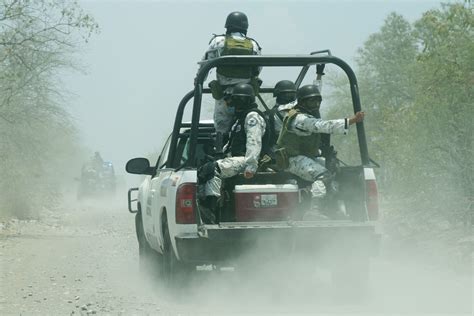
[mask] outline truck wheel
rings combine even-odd
[[[168,227],[167,222],[164,222],[163,232],[164,236],[163,262],[161,272],[163,279],[168,286],[176,290],[183,287],[186,283],[189,276],[189,269],[182,263],[178,260],[175,254],[171,243],[171,239]]]
[[[170,235],[167,223],[164,223],[164,227],[163,231],[164,237],[163,262],[162,269],[162,274],[163,278],[168,285],[172,285],[175,283],[178,272],[177,270],[178,263],[172,247]]]
[[[154,256],[153,249],[149,245],[146,239],[143,227],[141,212],[138,212],[135,217],[136,231],[139,248],[138,250],[139,254],[139,265],[140,271],[145,273],[149,273],[153,270]]]
[[[343,301],[357,302],[365,300],[369,294],[370,258],[361,256],[359,257],[355,256],[355,257],[348,258],[344,261],[336,263],[332,268],[331,272],[332,276],[332,280],[335,291],[336,298]]]

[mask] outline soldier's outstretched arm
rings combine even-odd
[[[247,137],[246,144],[246,153],[245,157],[246,167],[245,172],[253,174],[257,171],[258,166],[258,162],[260,155],[262,147],[262,139],[265,132],[266,125],[264,120],[257,112],[251,112],[246,116],[245,127]]]
[[[307,114],[298,114],[290,125],[290,129],[297,134],[303,136],[313,133],[343,134],[346,135],[348,131],[350,125],[360,122],[362,122],[365,116],[365,112],[358,112],[350,118],[339,119],[333,120],[325,120],[319,119]]]
[[[349,120],[346,118],[342,119],[330,120],[323,120],[307,114],[298,114],[295,118],[290,126],[290,129],[297,134],[302,136],[314,133],[342,134],[347,134],[349,126]]]

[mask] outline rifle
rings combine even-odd
[[[333,175],[337,172],[339,165],[339,161],[337,157],[337,152],[334,148],[334,146],[330,145],[330,135],[328,134],[321,134],[321,154],[325,159],[325,166],[328,171]]]
[[[337,157],[337,151],[333,148],[335,147],[331,145],[325,150],[326,152],[322,154],[325,158],[325,167],[332,173],[330,174],[335,174],[338,169],[339,165]]]

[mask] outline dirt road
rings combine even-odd
[[[237,280],[235,276],[210,274],[200,278],[182,297],[170,297],[158,280],[139,272],[138,258],[133,216],[126,211],[124,199],[113,201],[91,201],[81,204],[74,202],[60,210],[43,212],[43,220],[26,222],[12,221],[0,225],[0,315],[194,315],[221,314],[243,315],[303,314],[314,315],[380,315],[387,313],[391,315],[419,315],[426,314],[449,315],[472,315],[472,281],[468,275],[458,275],[425,266],[401,266],[380,258],[373,262],[372,297],[362,304],[343,304],[334,297],[328,276],[323,272],[314,271],[303,273],[289,280],[280,275],[259,278],[254,276],[246,280]]]

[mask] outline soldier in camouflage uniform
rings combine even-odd
[[[250,67],[237,67],[228,66],[224,67],[218,67],[216,71],[216,80],[211,81],[209,85],[213,96],[216,101],[214,111],[214,124],[217,133],[228,134],[234,120],[233,108],[228,106],[226,100],[226,95],[230,95],[233,86],[239,83],[255,83],[260,70],[260,68]],[[261,55],[261,48],[255,40],[246,36],[248,27],[248,20],[246,15],[241,12],[233,12],[228,15],[225,25],[226,34],[214,36],[209,43],[209,47],[202,60],[207,60],[221,56],[230,55]]]
[[[280,80],[275,86],[273,91],[273,95],[276,99],[273,108],[266,112],[270,124],[274,130],[273,133],[277,138],[281,130],[283,119],[286,115],[296,104],[296,85],[292,81],[288,80]]]
[[[319,110],[322,99],[319,89],[316,85],[307,85],[300,88],[297,93],[297,104],[288,114],[284,119],[281,133],[277,142],[277,146],[286,158],[284,164],[285,170],[298,176],[308,181],[313,181],[313,199],[316,209],[312,215],[314,219],[323,219],[327,218],[319,212],[321,202],[326,194],[326,187],[324,181],[324,177],[328,177],[328,171],[324,165],[324,158],[320,157],[320,133],[335,134],[347,134],[350,125],[364,120],[364,112],[357,112],[353,117],[335,120],[321,120]]]
[[[252,178],[257,171],[258,166],[258,162],[262,154],[268,153],[269,149],[268,133],[266,130],[266,122],[264,118],[263,113],[259,111],[255,102],[255,95],[252,86],[248,84],[238,84],[233,88],[233,92],[231,98],[231,106],[235,107],[236,118],[231,130],[229,141],[226,146],[226,151],[230,156],[205,165],[198,172],[198,182],[202,182],[205,178],[204,190],[199,190],[200,206],[201,211],[209,222],[214,222],[215,218],[212,209],[221,193],[221,187],[222,179],[228,178],[243,172],[246,178]],[[212,173],[212,177],[206,177],[205,173],[209,173],[210,170]]]
[[[288,113],[292,109],[293,109],[297,102],[296,97],[296,85],[292,81],[288,80],[280,80],[275,86],[273,91],[273,95],[276,99],[275,100],[275,104],[273,108],[266,112],[268,119],[272,129],[272,134],[278,137],[282,128],[283,119]],[[324,73],[325,64],[317,64],[316,69],[317,75],[314,83],[318,88],[321,93],[322,90],[322,77]]]

